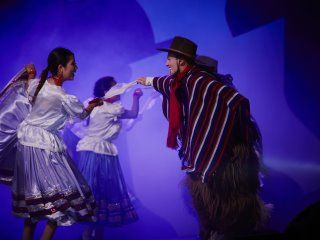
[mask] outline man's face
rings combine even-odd
[[[168,67],[170,71],[170,75],[176,74],[178,72],[179,66],[179,61],[176,57],[168,55],[166,62],[166,66]]]

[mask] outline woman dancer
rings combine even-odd
[[[27,90],[29,85],[34,78],[36,74],[35,66],[32,64],[28,64],[13,77],[3,89],[0,93],[0,182],[10,185],[12,181],[14,168],[17,138],[16,130],[18,126],[25,118],[32,108],[28,98],[28,92]]]
[[[131,111],[124,109],[120,102],[120,96],[118,95],[104,100],[103,105],[95,108],[90,116],[86,134],[78,143],[77,149],[80,153],[79,168],[91,187],[97,202],[98,211],[97,212],[97,223],[87,226],[83,234],[83,239],[91,239],[94,233],[96,239],[103,239],[104,232],[103,229],[104,225],[113,226],[117,226],[137,220],[137,215],[129,197],[125,182],[119,162],[117,148],[112,142],[117,136],[121,128],[121,119],[130,118],[136,118],[139,111],[139,99],[143,94],[141,90],[137,89],[133,94],[133,102]],[[94,96],[101,98],[108,92],[110,88],[117,84],[113,77],[104,77],[95,82],[94,92]]]
[[[86,220],[93,220],[95,203],[89,187],[81,174],[75,166],[67,153],[65,145],[59,134],[59,130],[63,128],[67,119],[73,117],[85,118],[100,101],[94,101],[85,109],[75,96],[69,95],[63,90],[62,85],[65,81],[74,79],[74,75],[77,69],[73,53],[69,50],[64,48],[56,48],[50,52],[47,62],[47,66],[43,71],[37,85],[30,85],[29,91],[33,97],[32,102],[33,106],[31,112],[19,126],[17,131],[18,141],[18,148],[12,186],[13,204],[13,214],[25,219],[23,239],[32,239],[36,224],[40,220],[44,219],[48,220],[41,239],[52,239],[57,226],[68,226],[76,222]]]

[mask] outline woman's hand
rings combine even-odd
[[[28,80],[31,79],[35,78],[36,74],[36,69],[34,65],[35,64],[27,64],[25,67],[26,72],[28,75]]]
[[[96,106],[100,106],[103,105],[103,100],[100,98],[94,98],[93,100],[89,101],[89,104],[87,108],[86,107],[86,111],[90,113]]]
[[[139,99],[143,94],[142,90],[139,88],[135,90],[133,94],[133,97],[135,97]]]

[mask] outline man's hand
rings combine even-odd
[[[146,86],[147,85],[146,78],[147,77],[140,77],[137,79],[137,83],[141,84]]]

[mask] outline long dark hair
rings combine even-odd
[[[95,97],[99,97],[99,98],[104,96],[106,92],[110,90],[110,88],[116,84],[116,82],[114,78],[110,76],[105,76],[107,77],[103,77],[97,80],[95,84],[93,93]]]
[[[33,97],[32,102],[33,103],[34,103],[39,92],[43,86],[48,76],[49,72],[54,76],[57,75],[58,71],[58,66],[61,64],[65,68],[67,64],[74,55],[73,52],[68,49],[60,47],[54,49],[49,53],[47,61],[47,66],[42,72],[40,78],[39,83]]]

